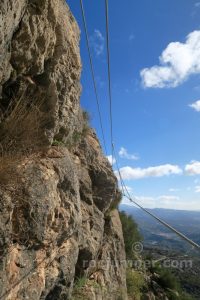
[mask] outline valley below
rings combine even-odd
[[[138,228],[143,238],[142,242],[143,250],[141,254],[145,262],[149,258],[154,262],[158,262],[162,267],[169,268],[172,273],[177,277],[183,290],[189,294],[194,299],[200,299],[200,251],[192,246],[149,216],[139,209],[133,206],[121,205],[120,210],[125,212],[129,215],[131,215],[138,225]],[[162,219],[194,241],[198,244],[200,243],[200,211],[187,211],[164,209],[150,209],[150,211]]]

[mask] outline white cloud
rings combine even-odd
[[[133,193],[133,188],[129,186],[126,185],[124,189],[124,186],[122,189],[122,186],[119,187],[121,191],[122,190],[125,189],[123,190],[130,192],[128,193]]]
[[[137,155],[133,154],[129,154],[125,148],[123,147],[121,147],[119,152],[119,156],[122,158],[128,159],[131,160],[138,160],[139,158]]]
[[[200,193],[200,186],[195,186],[195,191],[196,193]]]
[[[158,177],[167,176],[173,174],[180,174],[183,172],[182,171],[179,166],[175,165],[167,164],[163,165],[157,166],[154,167],[143,168],[133,168],[129,166],[124,167],[120,169],[121,175],[124,180],[131,180],[144,178],[149,177]],[[116,175],[117,177],[117,173],[116,171]]]
[[[155,200],[156,202],[155,198],[148,196],[137,196],[139,197],[135,197],[137,202],[139,202],[137,203],[145,207],[153,207],[151,208],[155,207]]]
[[[93,34],[90,38],[91,45],[96,55],[97,56],[101,55],[103,53],[104,49],[104,42],[105,40],[101,32],[99,31],[101,30],[95,29]]]
[[[175,188],[171,188],[170,187],[169,192],[176,192],[181,191],[179,189]]]
[[[195,7],[198,7],[196,8],[200,7],[200,2],[196,2],[195,5]]]
[[[200,162],[198,161],[192,161],[191,163],[186,165],[185,168],[186,173],[189,175],[196,175],[200,174]]]
[[[200,100],[197,100],[197,101],[189,105],[189,106],[198,112],[200,112]]]
[[[180,199],[178,196],[164,195],[160,196],[157,198],[157,199],[161,201],[166,203],[170,201],[171,202],[172,201],[176,201]]]
[[[111,163],[115,164],[116,162],[115,158],[113,157],[111,156],[113,155],[108,155],[107,158],[110,164],[113,164]]]
[[[160,65],[156,65],[150,68],[146,68],[142,70],[140,74],[142,78],[142,80],[144,87],[153,88],[175,87],[179,85],[185,81],[190,75],[200,73],[200,31],[197,30],[192,32],[186,37],[186,43],[177,42],[173,42],[168,45],[159,58],[160,62]]]
[[[138,204],[139,204],[146,208],[174,208],[174,203],[176,203],[176,209],[180,201],[181,205],[182,204],[179,197],[164,195],[162,195],[157,197],[145,196],[140,196],[134,197],[134,198]],[[124,197],[122,204],[132,205],[132,204],[129,200]]]
[[[135,199],[138,203],[139,204],[146,208],[152,209],[155,208],[173,209],[182,210],[200,210],[200,203],[199,199],[196,199],[192,201],[190,200],[182,200],[182,199],[178,197],[174,197],[166,195],[163,195],[155,197],[145,196],[141,196],[135,197]],[[132,206],[134,204],[124,197],[122,203],[128,205]]]

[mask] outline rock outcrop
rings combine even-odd
[[[80,85],[81,63],[79,48],[79,30],[76,22],[64,0],[1,0],[0,12],[0,134],[1,156],[0,163],[6,166],[0,168],[0,228],[0,299],[8,300],[71,299],[126,299],[125,254],[122,230],[117,210],[109,209],[120,197],[116,179],[109,163],[104,156],[94,131],[88,125],[86,113],[82,112],[79,102],[81,89]],[[41,139],[41,135],[37,135],[39,129],[43,131],[42,142],[35,148],[35,140],[27,142],[27,134],[30,140],[35,133],[37,139]],[[20,105],[28,112],[15,123],[16,112]],[[17,138],[12,137],[10,124],[22,124],[14,130],[21,132]],[[31,124],[29,109],[37,111]],[[46,121],[40,124],[41,113]],[[80,285],[81,279],[85,283]]]

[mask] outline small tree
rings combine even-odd
[[[142,237],[138,230],[138,227],[132,216],[128,215],[123,211],[121,212],[120,213],[120,217],[122,225],[123,234],[124,238],[126,255],[128,259],[130,259],[134,258],[133,246],[134,244],[135,243],[142,240]]]

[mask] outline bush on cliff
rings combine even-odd
[[[124,211],[120,212],[120,217],[122,225],[123,234],[124,238],[126,255],[127,259],[134,259],[135,257],[133,249],[135,243],[138,242],[142,240],[142,236],[141,235],[139,232],[137,224],[132,217],[133,216],[127,215]]]
[[[135,270],[131,269],[127,269],[126,276],[127,292],[129,296],[129,299],[140,300],[141,298],[142,293],[146,286],[146,285],[143,274]]]
[[[170,269],[165,268],[162,266],[158,264],[154,266],[150,269],[150,270],[153,275],[153,279],[158,285],[164,289],[167,295],[170,300],[193,300],[193,298],[182,290],[180,283],[176,276],[174,275]]]

